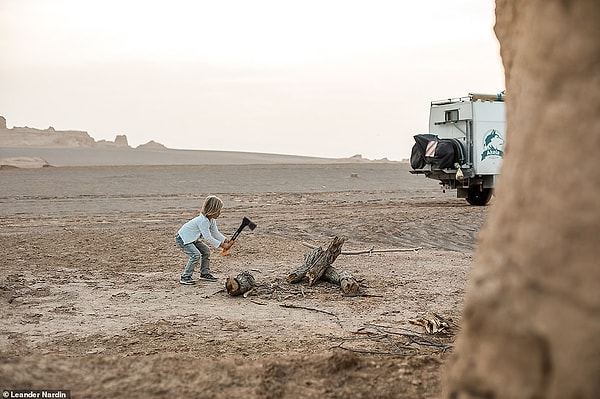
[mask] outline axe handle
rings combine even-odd
[[[231,242],[235,241],[244,228],[249,225],[248,222],[252,223],[244,217],[244,221],[242,223],[234,233],[231,238],[230,240]],[[228,250],[224,249],[222,249],[221,252],[222,255],[226,255],[228,252]]]
[[[243,229],[244,229],[245,225],[241,225],[232,236],[230,240],[233,241],[235,241]]]
[[[228,249],[223,249],[225,248],[221,249],[221,251],[220,251],[222,255],[227,255],[228,251]],[[233,243],[234,241],[233,237],[231,240],[230,238],[230,242]]]
[[[248,226],[248,224],[246,218],[244,218],[244,220],[240,225],[236,231],[234,233],[231,238],[231,241],[234,241],[239,235],[246,226]]]

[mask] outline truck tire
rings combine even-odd
[[[492,188],[484,188],[480,186],[470,186],[468,189],[466,201],[471,205],[478,206],[484,206],[488,203],[491,198],[493,192]]]

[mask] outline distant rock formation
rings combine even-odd
[[[117,135],[115,138],[114,143],[113,141],[101,140],[97,142],[96,141],[96,146],[99,147],[123,148],[129,148],[128,140],[127,139],[126,135]]]
[[[15,127],[10,129],[6,128],[0,128],[0,146],[5,147],[27,147],[31,146],[48,147],[93,147],[96,141],[84,131],[77,131],[73,130],[63,131],[56,131],[52,126],[44,130],[26,127]]]
[[[128,141],[126,135],[117,135],[114,141],[115,145],[118,147],[129,147]]]
[[[51,126],[45,130],[27,127],[19,127],[7,128],[6,118],[0,115],[0,147],[59,147],[108,148],[131,148],[128,143],[127,136],[123,134],[117,135],[114,141],[102,140],[97,141],[93,138],[85,131],[70,130],[58,131]],[[157,149],[166,147],[158,142],[151,141],[146,144],[137,147],[140,148],[152,148]]]
[[[148,142],[148,143],[140,145],[135,148],[140,149],[167,149],[167,147],[162,144],[159,143],[152,140]]]
[[[391,161],[386,157],[379,159],[374,159],[374,160],[363,157],[362,154],[356,154],[348,158],[346,158],[348,162],[355,162],[360,163],[364,162],[377,163],[387,163],[394,162],[396,161]]]

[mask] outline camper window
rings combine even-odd
[[[445,111],[445,122],[455,122],[459,120],[459,110],[457,109],[453,109],[455,110],[449,110]]]

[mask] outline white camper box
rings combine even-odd
[[[411,156],[411,173],[424,175],[429,178],[439,180],[443,187],[457,189],[457,198],[466,198],[471,205],[485,205],[490,200],[503,159],[504,151],[506,124],[504,94],[493,95],[472,93],[465,97],[431,102],[429,125],[429,134],[414,135],[415,143]]]

